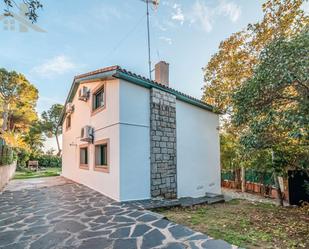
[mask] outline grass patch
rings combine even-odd
[[[229,202],[211,205],[202,205],[189,208],[182,208],[162,209],[158,210],[170,220],[187,226],[193,229],[204,233],[216,239],[222,239],[232,244],[242,247],[255,249],[256,248],[309,248],[309,214],[300,208],[296,208],[278,207],[271,204],[255,203],[243,200],[233,200]]]
[[[13,179],[26,179],[43,177],[58,176],[59,176],[61,172],[61,168],[48,168],[37,171],[29,171],[31,170],[16,171],[16,172]]]

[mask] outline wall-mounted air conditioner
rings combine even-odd
[[[71,103],[67,103],[66,106],[66,114],[70,114],[74,112],[74,105]]]
[[[84,86],[80,89],[79,90],[79,97],[78,99],[83,101],[87,101],[89,99],[90,95],[90,89],[85,86]]]
[[[90,126],[84,126],[83,128],[82,126],[81,133],[81,139],[79,140],[83,141],[90,142],[92,143],[94,138],[94,129]]]

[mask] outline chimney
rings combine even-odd
[[[164,85],[169,86],[169,65],[168,63],[164,61],[159,61],[155,66],[155,81]]]

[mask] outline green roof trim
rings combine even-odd
[[[180,92],[174,89],[138,75],[132,73],[117,66],[106,68],[81,75],[75,77],[72,84],[67,98],[65,103],[65,107],[70,101],[71,103],[73,99],[81,82],[86,81],[98,79],[107,79],[116,78],[125,80],[132,83],[149,89],[154,88],[167,92],[176,96],[176,99],[183,101],[198,107],[214,113],[219,114],[219,113],[215,111],[214,107],[202,101]],[[61,115],[59,122],[59,126],[63,124],[64,119],[65,115],[65,108]]]
[[[147,88],[154,88],[167,92],[176,96],[176,99],[178,99],[204,109],[215,113],[213,106],[194,98],[177,91],[171,88],[147,79],[140,76],[136,76],[131,74],[132,73],[123,72],[123,70],[117,70],[117,71],[113,76],[130,82]]]

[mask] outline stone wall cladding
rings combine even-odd
[[[151,197],[161,197],[169,199],[177,198],[177,172],[176,162],[177,164],[176,155],[176,97],[173,95],[157,89],[152,88],[150,96],[150,122],[151,164]]]

